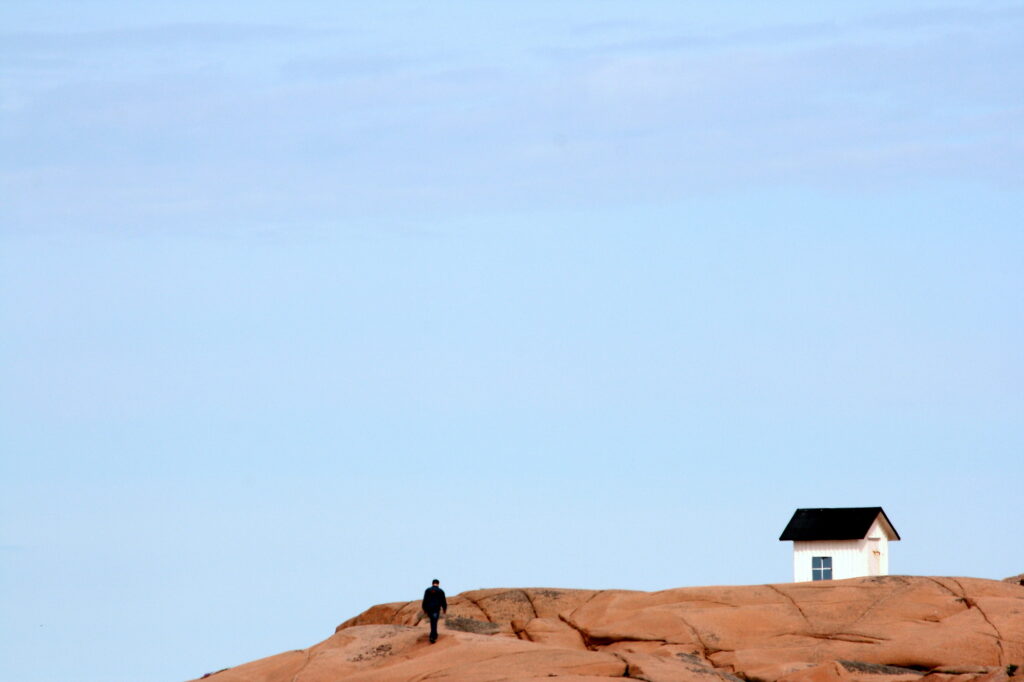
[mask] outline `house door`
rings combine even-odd
[[[868,567],[870,576],[876,576],[880,575],[881,569],[881,559],[880,538],[868,538]]]

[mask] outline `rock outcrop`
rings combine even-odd
[[[1024,678],[1024,589],[1011,583],[976,579],[889,576],[838,581],[757,586],[683,588],[651,593],[616,590],[494,589],[466,592],[450,599],[446,625],[437,644],[430,645],[417,601],[378,605],[339,625],[334,636],[307,650],[289,652],[216,673],[212,682],[393,682],[428,679],[454,682],[523,681],[557,677],[582,682],[624,677],[657,682],[1015,682]]]

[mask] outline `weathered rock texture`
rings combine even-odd
[[[494,589],[467,592],[450,599],[446,626],[438,643],[430,645],[418,601],[378,605],[338,626],[335,635],[307,650],[280,654],[211,675],[211,682],[391,682],[429,680],[457,682],[520,681],[559,678],[582,682],[622,677],[658,682],[1010,682],[1024,682],[1024,587],[1010,583],[975,579],[886,576],[829,582],[735,587],[682,588],[652,593],[614,590]]]

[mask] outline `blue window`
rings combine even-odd
[[[816,581],[823,580],[833,580],[832,557],[812,557],[812,580]]]

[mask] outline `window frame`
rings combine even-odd
[[[811,576],[813,581],[833,580],[833,558],[830,556],[812,556]]]

